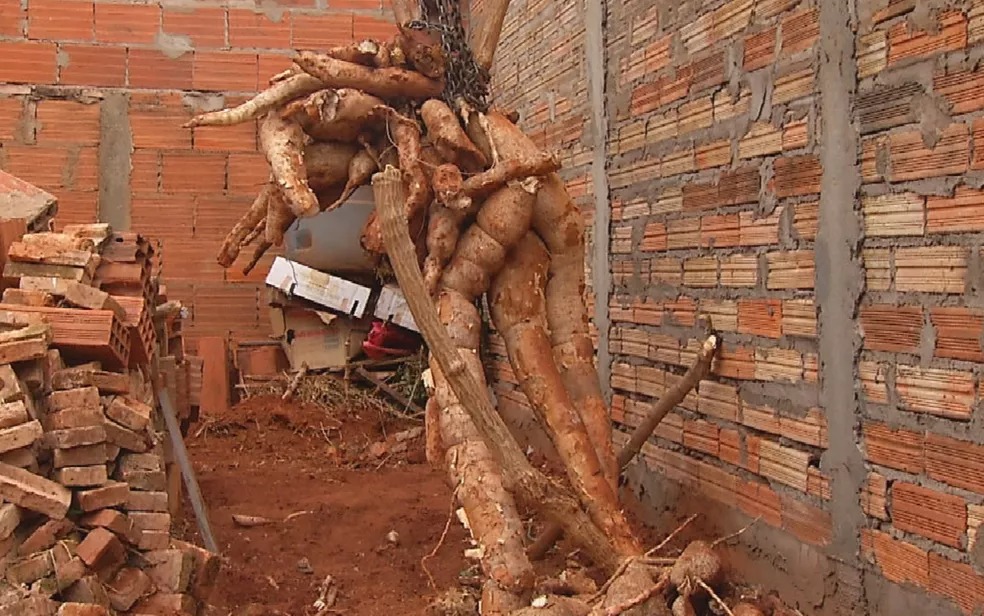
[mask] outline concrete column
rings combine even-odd
[[[99,175],[98,221],[109,223],[115,230],[129,230],[131,223],[131,187],[130,183],[133,142],[128,113],[129,98],[127,94],[119,92],[107,93],[101,104],[100,111]]]
[[[599,333],[597,354],[598,372],[605,399],[611,400],[611,356],[609,350],[609,299],[612,288],[612,278],[609,259],[611,206],[607,171],[608,149],[608,122],[606,96],[607,55],[605,41],[605,0],[585,0],[585,55],[593,148],[591,171],[594,201],[594,211],[592,235],[593,241],[591,257],[592,287],[595,296],[594,321]]]
[[[820,378],[820,399],[828,421],[829,447],[821,459],[821,469],[831,477],[831,509],[833,532],[828,554],[842,566],[834,566],[837,592],[829,594],[823,613],[868,614],[860,571],[860,532],[866,522],[860,498],[866,479],[865,463],[858,443],[862,406],[855,384],[862,341],[858,326],[858,309],[865,282],[860,250],[863,234],[858,200],[861,184],[860,141],[854,106],[858,81],[855,53],[856,9],[854,0],[819,0],[820,60],[817,88],[820,99],[820,159],[823,171],[815,252]]]

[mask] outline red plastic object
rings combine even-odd
[[[362,346],[367,356],[371,359],[377,360],[392,357],[400,357],[409,355],[419,349],[422,342],[420,336],[414,332],[393,324],[375,320],[372,325],[367,337]]]

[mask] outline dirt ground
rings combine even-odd
[[[338,593],[332,609],[322,613],[361,616],[428,613],[427,606],[446,590],[474,587],[481,580],[477,564],[464,559],[464,550],[470,546],[466,533],[451,513],[452,495],[442,474],[424,461],[421,422],[403,419],[382,401],[362,395],[331,403],[328,408],[312,404],[282,403],[278,396],[256,396],[219,417],[204,417],[190,432],[186,442],[209,510],[211,525],[225,562],[209,616],[299,616],[317,613],[314,606],[329,575]],[[563,545],[537,567],[540,574],[554,574],[580,559],[574,547]],[[666,544],[661,554],[675,556],[691,539],[711,537],[699,518]],[[202,543],[188,499],[177,527],[187,539]],[[637,530],[647,543],[658,544],[668,531],[659,532],[637,523]],[[625,502],[634,521],[643,518],[638,502]],[[246,525],[233,516],[263,517],[261,525]],[[598,584],[604,581],[597,571],[584,569]],[[682,524],[684,517],[662,521]]]
[[[365,616],[422,613],[435,594],[420,561],[437,546],[448,521],[452,495],[440,474],[423,461],[421,438],[411,441],[407,453],[396,452],[394,435],[418,426],[375,408],[338,408],[328,412],[314,405],[282,404],[278,398],[265,396],[241,404],[224,417],[208,417],[191,430],[187,443],[209,511],[214,535],[227,562],[212,601],[216,614],[240,614],[252,603],[295,615],[310,614],[326,576],[331,575],[339,591],[333,612]],[[426,560],[436,588],[443,589],[458,585],[459,574],[468,574],[469,564],[462,555],[467,546],[464,529],[452,522],[437,557]],[[199,541],[193,514],[186,498],[183,522],[186,536]],[[244,528],[232,516],[260,516],[273,522]]]

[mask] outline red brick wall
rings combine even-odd
[[[614,114],[611,140],[612,254],[615,288],[611,301],[614,403],[616,419],[629,430],[692,361],[702,335],[695,328],[697,315],[707,314],[724,341],[721,355],[708,378],[661,425],[646,457],[655,470],[812,545],[826,545],[831,535],[827,480],[818,463],[827,444],[826,421],[818,399],[813,249],[820,171],[815,133],[820,114],[813,90],[818,13],[804,2],[775,2],[754,11],[749,0],[735,0],[688,15],[670,13],[643,2],[625,2],[619,9],[629,29],[610,40]]]
[[[888,579],[911,584],[946,597],[970,614],[984,603],[984,544],[968,559],[978,527],[984,520],[984,436],[979,405],[984,317],[980,301],[980,232],[984,227],[984,193],[976,189],[984,144],[978,136],[984,107],[984,74],[972,59],[984,42],[984,2],[944,3],[938,10],[911,12],[912,8],[894,1],[864,17],[858,40],[860,86],[856,112],[862,137],[864,256],[867,267],[867,290],[858,315],[865,342],[860,371],[866,404],[862,445],[870,469],[871,485],[888,486],[884,504],[870,510],[873,520],[862,536],[865,555]]]
[[[265,161],[257,149],[255,124],[240,127],[184,129],[179,126],[198,110],[239,102],[265,85],[268,77],[288,66],[292,49],[328,47],[368,36],[388,36],[393,27],[381,0],[333,0],[329,11],[324,0],[264,1],[265,10],[245,8],[241,1],[199,0],[186,7],[168,3],[73,0],[0,0],[0,84],[0,123],[0,164],[2,168],[50,191],[60,199],[59,224],[95,220],[99,215],[100,174],[127,174],[131,227],[163,242],[164,271],[171,294],[192,307],[191,335],[231,335],[243,338],[262,337],[269,326],[261,288],[269,257],[245,279],[236,268],[224,272],[213,258],[224,235],[251,200],[267,175]],[[133,146],[110,144],[100,134],[123,127]],[[124,112],[109,112],[107,98],[125,94]]]
[[[709,314],[724,344],[710,377],[665,419],[643,454],[651,473],[721,506],[703,510],[708,519],[756,518],[778,541],[795,544],[791,576],[851,569],[865,614],[893,613],[892,602],[908,591],[928,613],[972,613],[984,604],[984,541],[975,551],[973,539],[984,519],[984,433],[979,391],[984,357],[984,304],[980,299],[984,202],[980,169],[984,169],[984,70],[977,67],[984,37],[984,1],[916,3],[893,0],[858,4],[856,75],[843,85],[853,117],[828,119],[829,125],[848,122],[859,144],[853,167],[862,186],[852,209],[860,221],[859,246],[817,245],[818,227],[835,224],[820,209],[823,174],[824,132],[820,91],[823,0],[737,0],[685,3],[610,0],[605,31],[607,50],[608,172],[612,221],[609,242],[613,289],[609,300],[614,419],[627,433],[691,363],[702,336],[696,317]],[[568,132],[570,125],[588,130],[590,113],[583,82],[583,3],[519,3],[511,9],[496,72],[499,102],[523,112],[522,125],[551,148],[567,147],[568,178],[585,178],[591,134]],[[830,251],[841,251],[862,266],[859,307],[835,336],[860,336],[861,355],[829,357],[828,362],[854,364],[857,409],[834,408],[824,403],[817,316],[833,295],[816,297],[814,287]],[[858,489],[833,503],[831,459],[854,461],[846,474]],[[802,602],[803,613],[829,613],[851,583],[830,591],[824,609]],[[496,389],[514,399],[511,372],[500,362]],[[840,423],[834,456],[827,422],[835,413],[853,414]],[[837,544],[838,524],[851,526],[846,546]]]

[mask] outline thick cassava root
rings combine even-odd
[[[258,118],[267,112],[280,106],[299,96],[303,96],[325,87],[319,79],[305,73],[287,75],[278,81],[273,81],[270,87],[248,101],[234,108],[200,114],[182,126],[184,127],[211,126],[228,126],[242,123]]]
[[[282,112],[283,117],[297,121],[307,134],[321,141],[354,142],[373,120],[374,110],[386,104],[379,98],[354,89],[325,89],[313,93],[306,98],[289,104]]]
[[[435,397],[440,408],[439,425],[449,477],[467,517],[469,530],[477,543],[483,569],[488,578],[482,593],[483,612],[491,614],[506,614],[528,603],[534,581],[533,568],[526,556],[523,544],[523,523],[509,491],[505,488],[500,467],[454,394],[438,362],[432,356],[431,367],[435,382]],[[440,296],[438,314],[459,351],[459,357],[474,380],[484,385],[484,372],[477,353],[480,318],[476,307],[459,294],[452,292]]]
[[[349,143],[329,142],[317,142],[307,145],[304,149],[304,162],[309,186],[316,191],[343,184],[348,180],[351,166],[359,150],[358,146]]]
[[[417,324],[421,330],[435,360],[448,380],[452,390],[501,467],[506,487],[529,507],[543,512],[546,517],[561,524],[568,535],[582,546],[587,554],[604,570],[614,571],[622,559],[633,554],[621,554],[583,512],[575,501],[531,465],[488,398],[488,394],[470,374],[452,342],[427,293],[419,267],[414,258],[414,250],[403,212],[405,208],[405,193],[399,172],[391,167],[374,175],[372,182],[387,249],[395,274]]]
[[[329,49],[325,54],[335,59],[360,65],[381,68],[391,66],[389,49],[386,44],[367,39],[350,45],[340,46]]]
[[[550,274],[546,289],[547,318],[556,362],[567,390],[580,414],[597,454],[606,478],[614,488],[619,470],[615,458],[610,417],[601,392],[600,383],[594,363],[594,347],[590,337],[587,314],[583,298],[584,288],[584,254],[583,223],[579,212],[571,200],[561,179],[553,172],[544,177],[534,210],[533,228],[544,242],[551,255]],[[530,139],[502,114],[493,111],[487,114],[473,114],[469,121],[470,135],[485,133],[482,141],[496,160],[521,160],[536,157],[539,152]]]
[[[470,140],[458,121],[453,110],[440,100],[432,99],[423,103],[420,110],[421,117],[426,128],[429,138],[444,159],[458,164],[464,171],[474,173],[482,170],[490,163]]]
[[[580,416],[574,407],[552,357],[545,314],[546,310],[544,296],[550,257],[541,240],[533,234],[527,234],[510,254],[505,266],[494,279],[489,294],[489,302],[494,323],[504,338],[506,348],[521,388],[546,426],[568,473],[568,477],[595,522],[625,552],[638,551],[640,547],[621,511],[615,490],[602,473],[600,462]]]
[[[718,348],[718,337],[712,333],[702,344],[692,365],[684,375],[668,390],[660,398],[656,404],[647,414],[643,421],[635,428],[629,440],[618,453],[616,461],[620,472],[635,458],[669,412],[684,400],[688,393],[709,373],[712,361]],[[550,525],[544,531],[530,546],[528,553],[532,560],[538,560],[544,557],[562,535],[562,529],[557,525]]]
[[[308,183],[304,153],[305,137],[301,126],[295,122],[283,119],[277,112],[268,112],[260,126],[259,135],[261,148],[269,163],[276,183],[280,189],[291,211],[297,216],[302,217],[315,215],[319,210],[317,197]]]
[[[398,98],[425,99],[439,97],[444,87],[442,81],[429,78],[420,73],[395,67],[378,69],[336,59],[324,54],[302,51],[295,58],[296,64],[307,73],[323,82],[324,87],[357,89],[369,94],[387,99]]]

